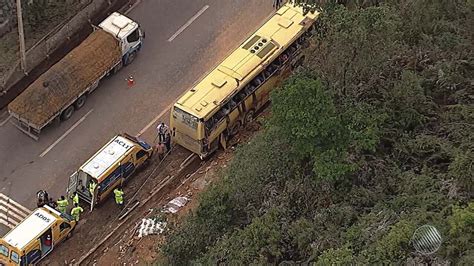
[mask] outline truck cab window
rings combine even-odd
[[[139,37],[139,32],[138,28],[130,34],[127,38],[128,43],[132,43],[138,41],[140,36]]]

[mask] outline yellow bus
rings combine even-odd
[[[180,97],[171,110],[170,125],[172,130],[173,142],[178,144],[195,153],[203,159],[222,146],[225,149],[230,138],[237,133],[242,126],[252,121],[256,111],[262,107],[269,99],[269,93],[283,77],[302,60],[301,47],[313,29],[318,13],[304,13],[303,8],[287,4],[282,7],[220,64],[211,71],[188,91]]]

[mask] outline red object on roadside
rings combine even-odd
[[[132,76],[130,76],[127,80],[127,84],[129,88],[132,88],[135,84],[135,82]]]
[[[47,246],[51,246],[52,244],[51,237],[52,236],[48,234],[44,242],[44,244]]]

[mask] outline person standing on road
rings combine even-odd
[[[66,213],[66,210],[69,204],[67,198],[66,200],[64,196],[61,196],[60,200],[57,201],[58,210],[62,213]]]
[[[160,143],[156,146],[156,151],[158,155],[159,160],[163,160],[165,151],[165,146],[162,142],[158,142]]]
[[[168,132],[165,137],[165,146],[166,144],[167,153],[170,153],[171,147],[171,134]]]
[[[117,205],[122,206],[123,206],[123,197],[124,193],[121,187],[118,187],[114,189],[115,199]]]
[[[71,214],[74,218],[76,222],[78,222],[80,217],[80,213],[84,212],[83,211],[83,208],[78,205],[78,203],[76,203],[75,202],[74,207],[71,211]]]
[[[159,138],[159,142],[165,142],[165,137],[167,133],[168,135],[169,127],[163,122],[161,122],[157,127],[158,134]]]
[[[279,9],[281,7],[282,1],[280,0],[273,0],[273,6],[275,9]]]
[[[93,197],[95,189],[97,185],[95,182],[91,180],[89,184],[89,191],[91,195],[91,199]]]
[[[73,204],[74,205],[79,204],[79,197],[77,192],[75,192],[72,198]]]
[[[49,198],[49,200],[47,204],[49,206],[54,209],[58,208],[57,207],[57,203],[52,199],[54,198]]]

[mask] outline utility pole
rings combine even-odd
[[[23,24],[22,13],[21,0],[16,0],[17,18],[18,24],[18,28],[20,47],[20,59],[21,67],[25,74],[27,74],[26,63],[26,57],[25,46],[24,33]]]

